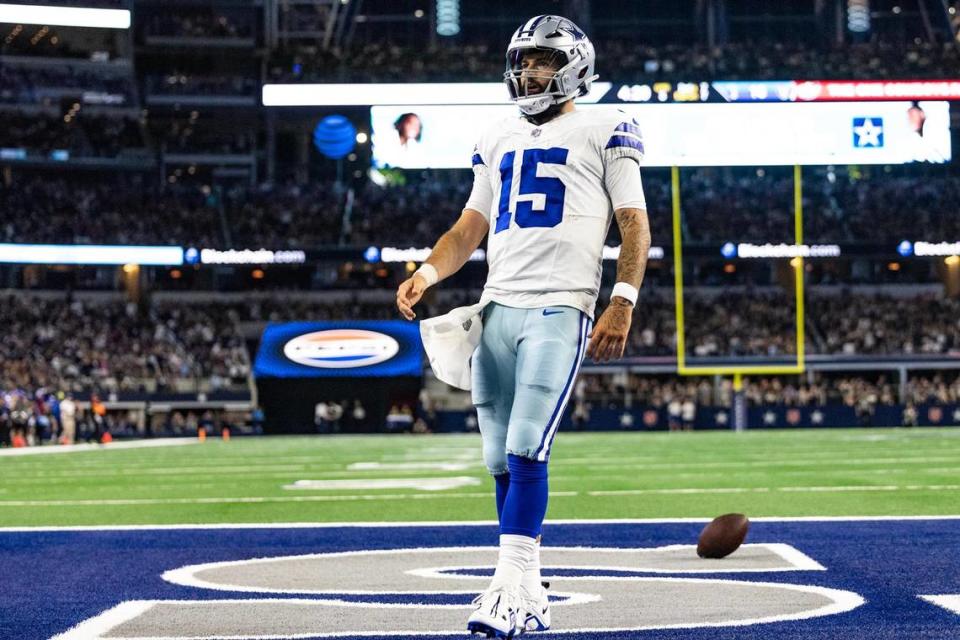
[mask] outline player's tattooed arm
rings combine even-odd
[[[620,252],[617,264],[617,282],[626,282],[639,290],[644,277],[648,255],[651,244],[651,235],[646,210],[634,208],[624,208],[616,211],[615,215],[622,240]]]
[[[633,208],[618,209],[615,213],[622,241],[617,268],[617,281],[627,283],[639,289],[643,281],[651,239],[648,218],[645,210]],[[612,298],[608,306],[597,322],[591,335],[591,340],[587,350],[587,355],[596,361],[601,362],[622,357],[631,326],[633,305],[627,300],[618,296]]]
[[[467,261],[480,244],[487,233],[489,225],[483,215],[471,209],[465,209],[455,225],[439,238],[426,262],[436,269],[439,281],[457,272]],[[413,308],[420,300],[429,285],[422,275],[416,274],[399,285],[397,293],[397,307],[405,319],[411,320],[416,317]]]

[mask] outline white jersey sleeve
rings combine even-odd
[[[474,210],[482,214],[489,224],[491,218],[491,211],[494,197],[493,186],[490,179],[489,170],[481,154],[481,145],[478,144],[474,149],[472,160],[474,179],[472,189],[464,208]]]
[[[643,191],[642,181],[639,166],[631,159],[623,157],[608,162],[605,168],[604,179],[606,189],[610,197],[612,207],[614,211],[625,208],[646,209],[645,197]]]
[[[605,131],[603,137],[603,160],[605,165],[612,160],[625,157],[633,159],[639,164],[644,155],[644,147],[642,135],[637,121],[622,111],[618,111],[619,121],[616,126]]]
[[[645,209],[646,205],[640,173],[640,164],[644,154],[643,138],[637,122],[622,112],[618,112],[623,118],[614,128],[604,130],[601,141],[604,172],[604,184],[611,201],[612,209],[632,208]]]

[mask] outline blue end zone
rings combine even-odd
[[[255,598],[257,594],[194,589],[165,583],[160,576],[165,571],[191,564],[262,557],[362,549],[387,549],[428,546],[485,546],[497,544],[497,526],[338,528],[0,532],[0,637],[22,640],[48,638],[125,600]],[[774,638],[785,640],[911,640],[960,638],[960,617],[918,599],[919,594],[960,594],[960,520],[756,522],[747,541],[788,543],[827,567],[827,571],[765,573],[759,576],[730,573],[710,575],[718,578],[815,585],[853,591],[866,598],[866,604],[849,613],[801,621],[741,627],[576,635],[599,639],[654,638],[666,640],[756,640]],[[547,524],[544,529],[547,546],[649,547],[694,543],[703,524]],[[438,601],[461,602],[463,596],[448,596]]]

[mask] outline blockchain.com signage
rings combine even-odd
[[[290,378],[321,377],[368,377],[419,376],[422,372],[422,345],[417,324],[400,321],[355,321],[351,322],[299,322],[268,325],[264,332],[254,366],[255,377]]]

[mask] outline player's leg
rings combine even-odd
[[[484,310],[483,319],[484,326],[480,341],[472,359],[472,400],[477,411],[479,428],[481,432],[484,462],[495,481],[497,511],[499,519],[509,483],[509,474],[506,453],[506,439],[510,412],[514,397],[516,362],[515,340],[509,338],[511,318],[511,309],[492,303]]]
[[[498,519],[501,515],[510,484],[506,447],[508,424],[514,398],[516,363],[516,346],[523,315],[522,310],[491,304],[484,311],[482,336],[472,361],[472,393],[482,437],[484,462],[495,481]],[[517,631],[520,625],[520,605],[518,588],[504,589],[504,585],[493,584],[474,601],[476,608],[467,621],[470,631],[501,637],[509,637]]]
[[[529,630],[546,629],[550,624],[546,593],[540,579],[539,542],[548,499],[548,480],[547,465],[551,446],[573,388],[586,348],[590,319],[578,310],[566,307],[527,310],[517,356],[517,384],[507,435],[508,466],[511,473],[511,481],[501,517],[501,558],[507,548],[528,549],[528,558],[520,577],[521,595],[526,604],[526,625]]]

